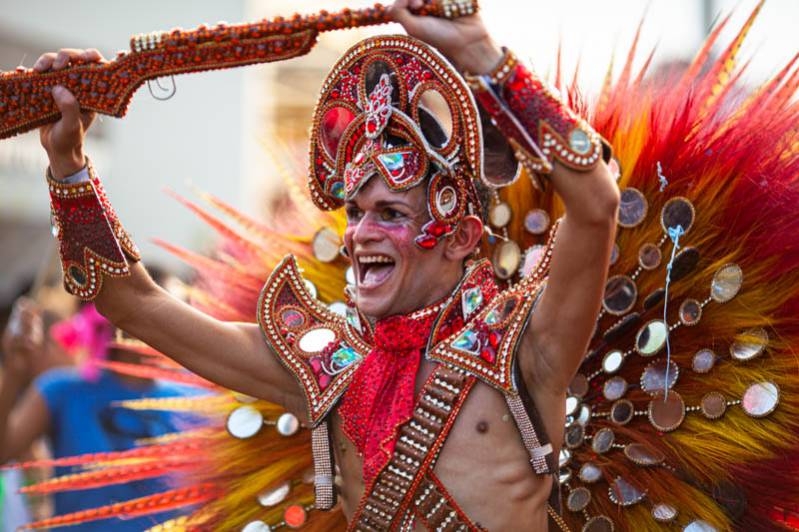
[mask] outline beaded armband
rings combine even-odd
[[[64,276],[64,286],[68,292],[84,300],[92,300],[100,293],[104,276],[121,277],[130,276],[129,264],[140,260],[139,251],[120,223],[91,164],[87,159],[89,180],[71,184],[64,183],[54,179],[48,168],[47,177],[51,200],[51,213],[54,232],[60,243],[60,254]]]
[[[490,74],[480,76],[470,75],[465,76],[479,104],[509,141],[520,164],[526,169],[537,186],[543,186],[536,177],[552,173],[554,160],[572,169],[586,171],[594,167],[601,158],[610,159],[610,146],[581,118],[568,108],[543,81],[521,64],[513,53],[505,49],[501,62]]]

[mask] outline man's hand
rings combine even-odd
[[[403,25],[408,34],[424,41],[438,49],[459,69],[474,74],[486,74],[498,64],[502,56],[502,50],[491,38],[481,18],[478,14],[450,20],[441,18],[416,16],[409,11],[410,8],[420,8],[423,4],[423,0],[398,0],[390,7],[389,12],[393,20]]]
[[[95,116],[94,112],[81,112],[77,99],[69,90],[61,86],[55,86],[52,92],[53,99],[61,114],[61,119],[54,123],[48,124],[40,128],[40,140],[49,157],[51,172],[56,179],[61,179],[77,172],[85,166],[85,157],[83,151],[83,139]],[[56,53],[45,53],[35,63],[33,69],[38,72],[46,72],[52,70],[60,70],[72,65],[91,62],[106,62],[103,57],[97,50],[63,49]]]
[[[45,348],[43,325],[41,311],[33,302],[26,298],[20,298],[15,304],[2,339],[2,346],[4,355],[3,364],[3,369],[9,379],[13,379],[19,387],[24,386],[33,378],[34,357],[41,357]]]

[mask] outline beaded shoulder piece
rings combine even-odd
[[[295,258],[289,254],[274,269],[261,292],[258,308],[258,321],[265,338],[279,359],[297,379],[306,397],[309,421],[314,426],[322,421],[346,389],[355,370],[369,351],[371,347],[358,328],[349,324],[346,318],[331,311],[309,293]]]
[[[441,334],[444,327],[452,328],[457,321],[447,317],[446,310],[434,326],[431,337],[434,343],[428,351],[428,358],[460,369],[504,393],[515,395],[519,392],[513,377],[513,367],[518,345],[531,314],[544,288],[558,224],[555,223],[546,250],[536,269],[518,283],[497,294],[493,279],[489,282],[480,279],[480,275],[473,275],[471,279],[478,279],[477,283],[465,285],[460,292],[460,312],[463,317],[463,327],[455,330],[454,334]],[[490,264],[486,262],[488,268],[490,273]]]

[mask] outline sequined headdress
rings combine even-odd
[[[453,232],[459,220],[468,213],[479,213],[480,204],[473,181],[483,177],[483,160],[480,119],[477,106],[468,85],[452,65],[438,51],[409,36],[375,36],[360,42],[345,53],[326,78],[315,110],[310,148],[311,164],[308,183],[314,203],[321,209],[330,210],[341,207],[346,199],[354,196],[369,179],[379,174],[393,191],[404,191],[424,183],[428,177],[427,203],[431,218],[415,241],[423,248],[433,248],[441,237]]]

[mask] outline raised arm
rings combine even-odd
[[[434,45],[465,73],[479,103],[506,137],[537,186],[544,187],[550,181],[566,206],[566,214],[560,225],[551,263],[551,272],[546,288],[526,331],[520,356],[520,364],[528,387],[544,385],[556,396],[563,393],[579,365],[590,338],[600,305],[615,228],[616,212],[619,200],[618,190],[603,160],[609,153],[609,149],[590,127],[572,112],[531,72],[518,62],[511,52],[502,50],[491,38],[478,15],[447,21],[414,17],[407,9],[417,6],[421,0],[398,0],[392,8],[394,17],[409,33]]]
[[[66,89],[58,86],[53,92],[53,97],[62,115],[60,121],[40,128],[41,141],[50,159],[49,185],[55,221],[59,230],[60,246],[66,286],[73,293],[85,299],[94,299],[98,310],[117,326],[155,348],[201,376],[228,388],[272,401],[298,412],[304,411],[303,399],[295,380],[266,345],[257,326],[250,324],[221,322],[202,313],[173,297],[155,284],[138,261],[138,251],[125,232],[106,197],[99,179],[88,165],[83,150],[84,136],[94,117],[90,114],[81,112],[74,96]],[[72,62],[104,61],[98,51],[65,49],[56,54],[44,54],[33,67],[40,71],[63,68]]]

